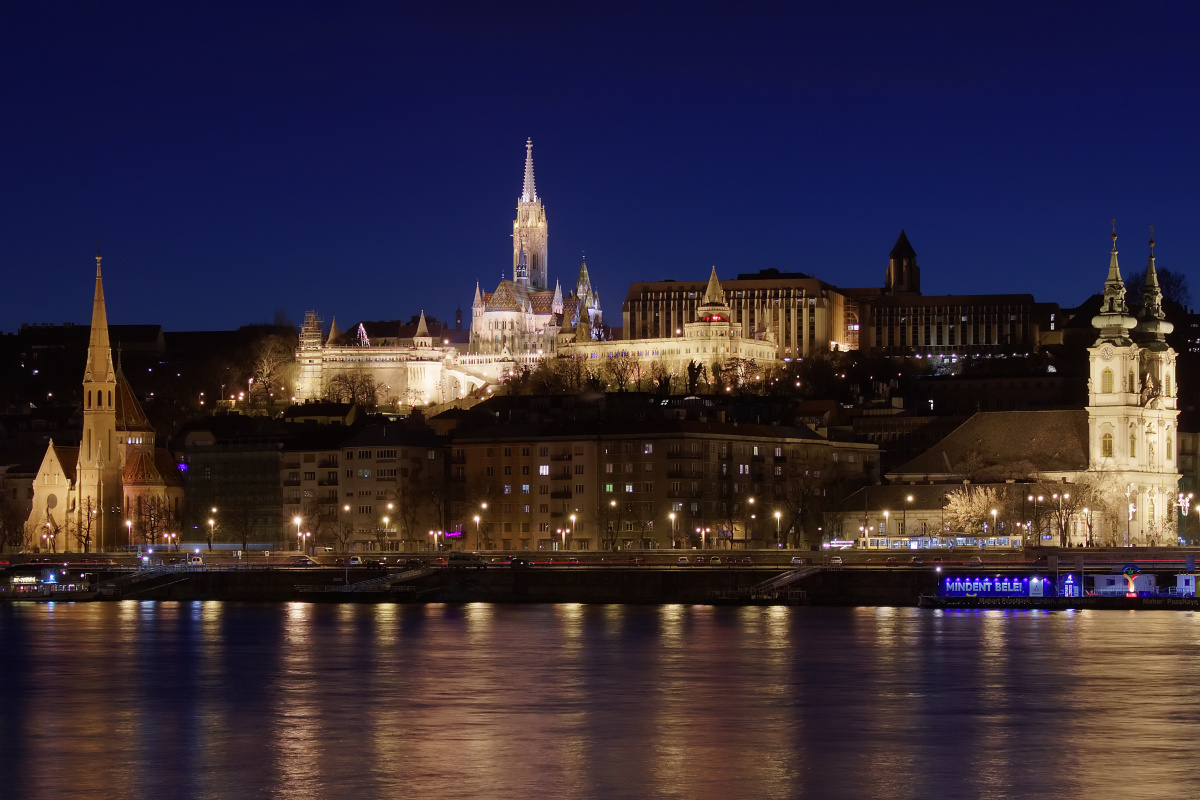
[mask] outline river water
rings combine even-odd
[[[121,602],[0,605],[0,797],[164,798],[845,798],[1172,797],[1200,789],[1200,693],[1194,688],[1200,655],[1200,616],[1186,612],[949,612],[887,608],[523,605],[351,605]]]

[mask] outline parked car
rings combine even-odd
[[[316,565],[316,562],[310,558],[306,556],[302,556],[294,559],[292,564],[298,566],[312,566]]]
[[[835,556],[830,556],[829,563],[830,566],[843,566],[843,560],[841,556]]]
[[[384,561],[377,559],[373,559],[365,561],[365,565],[367,568],[382,569],[384,568]]]
[[[351,566],[362,566],[362,561],[361,557],[357,556],[353,556],[349,558],[348,565]]]
[[[430,562],[431,566],[447,566],[447,559],[444,557],[436,557]]]
[[[886,560],[886,567],[893,567],[898,565],[898,560],[894,557],[888,557]]]
[[[426,566],[426,562],[419,558],[410,558],[405,561],[403,565],[405,569],[424,569]]]
[[[919,566],[923,565],[923,557],[919,556],[913,556],[910,561],[910,566]]]
[[[693,563],[695,565],[707,565],[708,561],[706,557],[702,556],[696,556]]]
[[[806,557],[797,557],[799,556],[791,558],[791,564],[799,566],[807,565],[811,564],[811,559]]]
[[[722,560],[720,556],[714,556],[709,559],[710,564],[718,565],[722,563]]]
[[[511,559],[510,566],[515,569],[520,569],[532,567],[532,562],[525,558],[515,557]]]
[[[684,556],[679,556],[676,563],[679,565],[686,565],[690,563],[689,558]]]

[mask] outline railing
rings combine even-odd
[[[335,479],[322,479],[318,480],[318,486],[336,486],[339,484],[338,479],[334,478]]]
[[[555,491],[550,493],[550,497],[553,499],[569,499],[573,497],[572,491],[568,489]]]
[[[571,454],[560,454],[558,455],[554,455],[550,457],[550,461],[571,461],[573,457]]]
[[[301,485],[301,481],[299,478],[293,479],[283,479],[282,485],[286,487],[299,486]]]

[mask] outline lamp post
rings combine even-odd
[[[902,510],[902,519],[901,534],[906,536],[908,535],[908,531],[906,523],[906,514],[908,505],[913,502],[913,497],[911,494],[906,496],[905,500],[905,504]]]
[[[1087,534],[1085,544],[1085,546],[1092,546],[1092,531],[1090,515],[1090,509],[1086,506],[1082,511],[1084,518]]]
[[[127,529],[127,543],[132,544],[132,532],[131,534],[132,521],[128,519],[125,520],[125,525]]]
[[[676,515],[674,512],[670,512],[668,515],[671,525],[671,529],[672,545],[673,549],[676,545],[676,526],[675,528]]]
[[[780,528],[781,520],[781,513],[778,509],[774,512],[774,516],[776,521],[776,546],[778,549],[781,545],[780,543],[781,535],[780,537],[781,532]]]
[[[570,514],[569,518],[571,522],[571,527],[567,531],[568,535],[569,534],[576,529],[576,514]],[[565,538],[564,536],[564,549],[566,549]]]
[[[1186,522],[1193,497],[1193,493],[1186,493],[1180,492],[1178,498],[1178,505],[1181,510],[1180,523],[1180,528],[1177,536],[1178,540],[1182,542],[1186,539]]]
[[[991,536],[996,537],[996,531],[997,509],[992,508],[990,513],[993,519],[993,522],[991,532]]]
[[[476,549],[482,549],[480,541],[480,515],[476,514],[473,518],[476,525],[477,532],[476,541]]]
[[[1130,546],[1130,524],[1136,510],[1136,506],[1132,499],[1136,489],[1136,485],[1131,482],[1126,489],[1125,494],[1127,501],[1128,510],[1127,517],[1127,528],[1124,541],[1124,546]]]
[[[297,526],[297,534],[298,540],[297,549],[300,550],[301,534],[301,529],[300,527],[303,519],[299,516],[295,516],[293,520],[294,524]]]
[[[885,522],[881,531],[881,534],[886,533],[890,536],[890,527],[889,525],[890,513],[888,510],[884,510]]]

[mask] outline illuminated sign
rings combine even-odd
[[[445,537],[449,538],[460,537],[464,534],[460,531],[446,531],[444,534]]]
[[[1054,595],[1054,588],[1051,579],[1042,577],[996,576],[950,576],[943,579],[939,586],[939,596],[948,597],[1041,597]]]
[[[13,576],[11,582],[15,584],[34,584],[38,582],[37,576]]]

